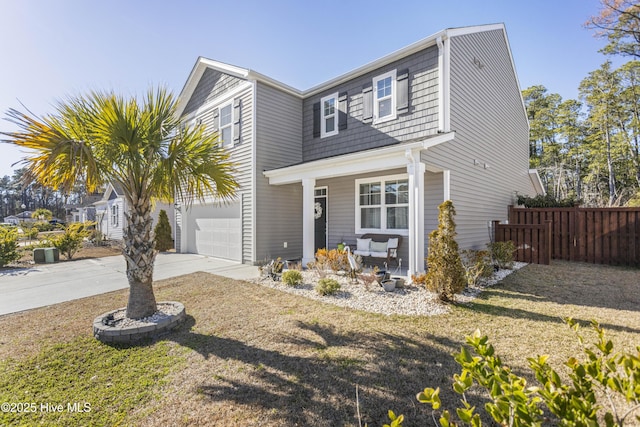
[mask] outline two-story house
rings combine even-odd
[[[528,122],[504,25],[496,24],[445,30],[341,76],[307,90],[298,90],[254,71],[199,57],[179,97],[179,113],[184,119],[204,122],[211,130],[219,132],[222,144],[231,151],[241,187],[235,202],[221,206],[213,199],[187,206],[178,204],[176,219],[178,251],[205,254],[253,264],[274,257],[312,259],[317,247],[335,247],[341,241],[354,242],[358,236],[370,233],[404,236],[398,252],[410,274],[424,270],[429,231],[437,227],[438,205],[449,198],[455,203],[459,246],[463,248],[482,247],[489,241],[488,221],[504,218],[516,192],[533,195],[540,189],[537,173],[528,168]]]

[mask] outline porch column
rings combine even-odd
[[[303,249],[302,264],[306,267],[307,263],[314,261],[315,257],[314,248],[315,250],[315,230],[314,203],[315,199],[314,195],[315,183],[315,179],[311,178],[302,179],[303,193],[303,219],[302,223],[303,227]]]
[[[407,171],[409,179],[409,247],[408,274],[410,276],[424,271],[424,258],[425,254],[424,249],[425,244],[424,225],[424,186],[425,164],[420,161],[420,153],[418,152],[406,157],[411,161],[407,166]]]

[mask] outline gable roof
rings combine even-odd
[[[300,90],[253,70],[232,65],[202,57],[198,58],[178,98],[177,114],[181,115],[194,92],[199,81],[207,68],[211,68],[242,79],[259,81],[263,83],[277,88],[285,92],[301,98],[312,96],[322,91],[381,67],[431,46],[436,45],[438,41],[457,36],[495,30],[502,30],[509,46],[504,23],[492,24],[444,29],[423,39],[346,73],[306,90]],[[509,53],[515,76],[515,65],[509,48]]]

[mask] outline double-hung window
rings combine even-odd
[[[408,232],[409,199],[408,182],[406,175],[362,179],[356,180],[357,201],[356,206],[356,233],[375,232],[386,232],[400,234]]]
[[[223,147],[229,147],[233,146],[233,106],[231,102],[227,104],[222,106],[219,111],[219,137],[221,141]]]
[[[338,100],[338,92],[321,98],[321,136],[322,138],[338,134],[338,110],[337,106]]]
[[[118,226],[119,214],[118,205],[113,204],[111,208],[111,221],[113,226]]]
[[[396,69],[374,78],[373,81],[373,93],[374,100],[373,104],[374,122],[376,123],[394,119],[396,118]]]

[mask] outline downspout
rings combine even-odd
[[[438,48],[438,69],[439,73],[438,86],[438,128],[440,132],[450,132],[450,39],[446,36],[439,36],[436,40]]]

